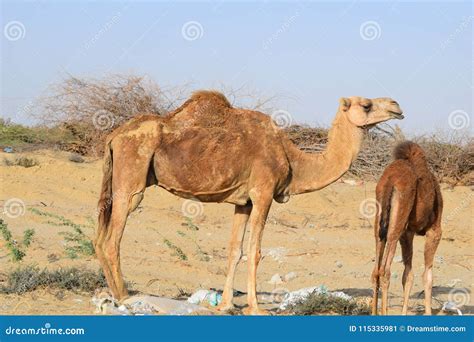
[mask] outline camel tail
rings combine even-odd
[[[391,201],[393,193],[393,185],[388,185],[385,187],[379,200],[380,207],[379,208],[380,212],[379,233],[379,237],[381,241],[385,241],[387,238],[390,220],[391,205]]]
[[[100,196],[98,204],[98,227],[97,236],[100,236],[105,231],[110,219],[112,211],[112,203],[113,199],[112,192],[112,174],[113,168],[112,151],[110,143],[111,142],[107,142],[106,147],[104,153],[103,176],[101,189]]]

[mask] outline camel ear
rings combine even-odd
[[[347,111],[350,108],[351,104],[351,100],[348,98],[344,98],[344,97],[340,99],[340,107],[343,111]]]

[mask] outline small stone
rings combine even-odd
[[[297,273],[295,272],[291,272],[287,273],[284,277],[284,281],[286,282],[291,281],[291,280],[296,278],[297,277]]]
[[[270,284],[277,285],[283,283],[282,279],[280,275],[281,274],[274,274],[271,278],[269,282]]]
[[[393,279],[397,279],[398,277],[398,273],[397,272],[393,272],[391,276]]]
[[[395,256],[393,260],[395,261],[393,262],[400,263],[404,260],[403,259],[402,256],[398,255],[399,256]]]
[[[247,261],[248,259],[246,255],[245,255],[241,257],[242,262],[243,261]]]
[[[77,163],[83,163],[84,161],[84,160],[79,154],[75,153],[74,153],[69,156],[69,161]]]
[[[343,263],[340,261],[336,261],[335,265],[337,266],[335,267],[342,268],[343,267]]]
[[[444,262],[444,260],[443,256],[437,255],[435,257],[435,262],[441,264],[445,263]]]

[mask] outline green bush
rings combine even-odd
[[[22,247],[26,248],[29,247],[33,239],[35,233],[34,229],[29,229],[25,230],[22,243],[18,243],[17,241],[13,239],[12,234],[7,225],[1,218],[0,220],[0,233],[5,241],[6,242],[6,246],[10,253],[11,257],[14,262],[17,262],[22,260],[26,254]]]

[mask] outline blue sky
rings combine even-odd
[[[1,28],[1,114],[17,122],[33,123],[25,107],[46,91],[48,86],[69,74],[87,77],[98,77],[115,73],[131,73],[148,76],[165,88],[190,83],[189,90],[221,87],[236,88],[245,87],[268,96],[278,95],[277,108],[288,111],[297,123],[329,125],[336,111],[339,98],[343,96],[392,97],[400,103],[406,114],[406,119],[397,123],[410,133],[427,133],[448,127],[448,117],[454,110],[469,114],[472,129],[472,41],[473,15],[471,2],[351,2],[205,2],[201,3],[167,2],[116,2],[2,1]],[[6,32],[10,22],[21,22],[19,39]],[[189,32],[182,33],[191,21]]]

